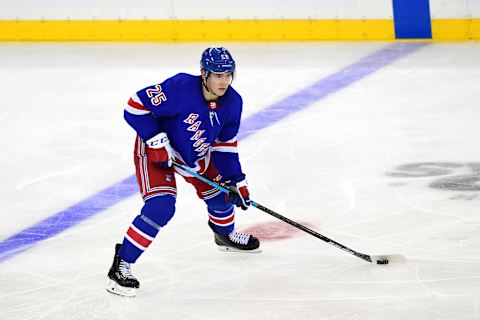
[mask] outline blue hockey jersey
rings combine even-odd
[[[166,133],[174,150],[175,157],[197,172],[202,173],[208,166],[209,161],[213,160],[215,166],[220,174],[227,179],[239,177],[243,175],[238,155],[237,144],[237,135],[239,128],[242,109],[242,97],[230,86],[225,94],[214,102],[205,100],[202,91],[202,83],[201,76],[196,76],[180,73],[158,84],[147,87],[132,95],[125,108],[124,117],[127,122],[145,142],[160,132]]]

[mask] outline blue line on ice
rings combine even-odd
[[[350,65],[275,103],[243,120],[238,139],[242,140],[271,125],[341,90],[386,66],[428,44],[426,43],[407,43],[403,42],[390,44]],[[132,175],[69,207],[48,217],[32,226],[21,231],[0,242],[0,263],[32,247],[41,241],[50,238],[107,209],[138,192],[136,177]]]

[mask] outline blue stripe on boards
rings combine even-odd
[[[238,139],[242,140],[267,127],[289,116],[358,81],[398,59],[407,55],[425,45],[425,43],[393,43],[378,51],[301,90],[250,116],[243,120]],[[133,175],[71,206],[0,242],[0,262],[4,261],[11,257],[24,251],[41,241],[54,236],[107,209],[138,192],[137,178]]]
[[[393,0],[393,7],[395,31],[396,39],[432,39],[430,12],[429,5],[429,0]]]

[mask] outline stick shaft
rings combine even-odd
[[[251,201],[251,205],[264,212],[286,223],[299,229],[336,247],[344,251],[364,260],[368,262],[372,262],[371,256],[356,251],[346,246],[312,230],[303,225],[296,222],[252,200]],[[229,193],[231,191],[226,188],[208,179],[193,171],[189,168],[181,164],[174,162],[175,166],[179,167],[179,168],[200,180],[220,190],[225,193]]]
[[[373,262],[372,261],[369,255],[358,252],[342,244],[319,233],[313,230],[309,229],[309,228],[286,217],[277,213],[276,212],[253,201],[251,201],[253,206],[266,213],[297,228],[338,248],[344,251],[360,258],[369,262]]]

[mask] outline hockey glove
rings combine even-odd
[[[244,174],[236,179],[229,179],[224,182],[226,186],[230,191],[226,196],[226,200],[231,203],[236,205],[237,207],[241,207],[241,209],[246,210],[251,203],[249,196],[248,185]]]
[[[149,160],[154,163],[161,167],[167,168],[172,166],[173,151],[170,145],[169,140],[166,133],[162,132],[146,141],[146,145],[148,146],[149,150],[148,154],[149,156]]]

